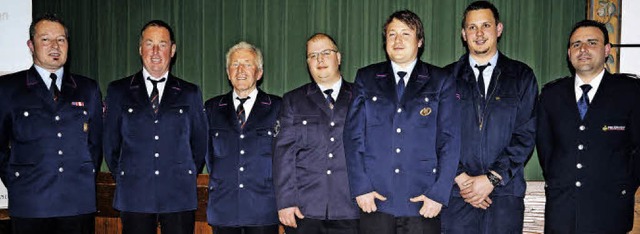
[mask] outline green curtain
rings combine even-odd
[[[422,19],[425,29],[425,49],[422,60],[442,67],[456,60],[465,52],[460,36],[462,12],[471,0],[128,0],[33,0],[33,12],[34,18],[46,12],[59,14],[65,21],[70,31],[70,70],[98,80],[104,92],[110,81],[130,75],[141,69],[138,51],[139,30],[148,20],[159,19],[166,21],[173,27],[178,45],[176,62],[171,71],[177,76],[200,85],[205,99],[230,91],[225,72],[225,55],[228,48],[242,39],[262,49],[264,56],[264,75],[261,89],[278,95],[310,81],[305,62],[305,43],[307,38],[315,32],[326,32],[335,38],[342,54],[343,61],[341,69],[345,80],[353,81],[357,68],[386,59],[382,43],[382,27],[387,16],[397,10],[408,9],[417,13]],[[494,0],[505,26],[499,49],[512,58],[523,61],[533,68],[541,85],[561,76],[569,74],[566,62],[566,43],[572,24],[586,17],[586,0],[555,1],[551,0]],[[535,154],[525,170],[528,179],[541,179],[541,172]]]

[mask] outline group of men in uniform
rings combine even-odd
[[[623,75],[611,74],[604,67],[611,47],[605,25],[588,19],[577,23],[569,35],[568,56],[574,75],[548,83],[538,98],[537,80],[530,66],[509,58],[497,49],[504,27],[496,7],[485,0],[469,4],[463,14],[461,35],[468,53],[443,69],[419,60],[425,45],[424,29],[420,17],[408,10],[394,12],[383,25],[384,46],[388,60],[358,69],[354,84],[345,80],[340,73],[342,56],[335,39],[324,33],[313,34],[306,42],[306,61],[311,81],[279,97],[258,89],[264,71],[262,51],[253,45],[243,41],[230,48],[226,56],[226,73],[233,90],[203,102],[200,88],[169,73],[177,49],[172,27],[160,20],[149,21],[140,32],[141,71],[110,83],[103,106],[97,82],[64,69],[67,58],[68,32],[61,19],[49,14],[32,22],[28,44],[35,60],[31,69],[0,77],[0,178],[8,186],[13,233],[94,233],[95,175],[104,156],[116,184],[113,207],[120,211],[123,233],[156,233],[158,224],[163,233],[193,233],[197,206],[196,177],[206,164],[209,174],[207,220],[216,234],[276,234],[281,223],[287,233],[522,233],[526,184],[523,171],[536,143],[546,185],[545,233],[624,233],[632,229],[634,196],[640,176],[640,110],[640,82]]]

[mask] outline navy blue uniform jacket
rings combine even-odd
[[[306,218],[329,220],[354,219],[358,218],[359,211],[349,191],[349,187],[343,142],[343,132],[346,115],[356,92],[352,84],[342,80],[342,85],[333,109],[330,109],[324,95],[316,83],[309,83],[291,91],[284,95],[284,105],[279,118],[280,130],[276,139],[274,166],[274,174],[278,209],[297,206]]]
[[[487,94],[485,99],[481,97],[476,84],[476,79],[469,62],[468,54],[463,55],[458,62],[449,65],[445,68],[451,70],[457,81],[458,93],[461,100],[462,115],[461,119],[462,139],[461,155],[458,174],[465,172],[471,176],[483,175],[492,170],[501,175],[502,183],[494,189],[491,195],[496,196],[506,195],[524,197],[526,186],[524,178],[524,166],[532,152],[535,145],[536,115],[535,108],[538,92],[538,88],[536,78],[531,68],[521,62],[511,59],[500,53],[492,75]],[[460,197],[458,185],[454,185],[452,196]]]
[[[282,104],[281,98],[258,90],[258,95],[249,115],[243,128],[239,125],[232,97],[232,92],[209,99],[205,104],[209,123],[210,140],[207,161],[207,167],[209,171],[209,197],[207,211],[207,219],[209,224],[216,226],[260,226],[277,224],[278,220],[272,176],[272,148],[275,131],[276,120]]]
[[[386,201],[375,200],[379,211],[399,217],[418,216],[422,203],[409,202],[410,198],[422,195],[447,206],[460,154],[460,115],[458,103],[455,94],[455,81],[448,72],[419,60],[413,70],[401,100],[397,100],[396,84],[390,61],[388,61],[368,66],[358,70],[355,81],[357,92],[347,118],[344,133],[344,141],[351,192],[353,197],[375,191],[386,197]]]
[[[613,75],[606,71],[583,121],[581,120],[577,106],[574,88],[575,77],[566,77],[545,85],[540,96],[539,103],[537,146],[539,158],[546,184],[545,233],[626,233],[632,229],[634,214],[634,197],[638,184],[638,175],[640,168],[640,81],[621,75]]]
[[[53,99],[52,94],[34,67],[27,70],[0,77],[0,177],[8,189],[9,197],[10,217],[39,218],[69,216],[92,213],[96,211],[95,173],[101,163],[102,123],[102,106],[100,89],[94,80],[65,71],[62,78],[61,95],[56,103]]]
[[[116,182],[116,189],[114,197],[114,208],[125,212],[164,213],[192,210],[197,208],[196,176],[203,165],[207,149],[207,124],[203,106],[201,92],[197,86],[169,74],[157,114],[154,114],[144,82],[141,71],[129,77],[114,81],[108,87],[106,101],[104,152],[108,166]]]

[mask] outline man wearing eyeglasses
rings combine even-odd
[[[343,80],[340,73],[341,55],[334,40],[327,34],[319,33],[310,37],[307,42],[307,66],[314,81],[284,94],[283,106],[279,119],[279,131],[276,138],[274,162],[274,180],[276,188],[277,205],[280,222],[285,226],[286,233],[315,234],[356,234],[358,224],[358,209],[350,196],[342,137],[345,118],[354,94],[353,84]]]
[[[419,56],[424,44],[424,30],[420,18],[412,11],[405,10],[394,13],[388,18],[384,27],[384,38],[388,61],[367,66],[358,70],[355,81],[357,91],[347,117],[344,132],[344,141],[351,193],[361,210],[360,233],[440,233],[440,211],[448,202],[460,152],[459,131],[459,113],[455,92],[455,80],[444,70],[419,60]]]

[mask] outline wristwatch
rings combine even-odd
[[[491,184],[495,187],[496,187],[500,184],[501,180],[498,176],[495,175],[490,171],[486,173],[486,175]]]

